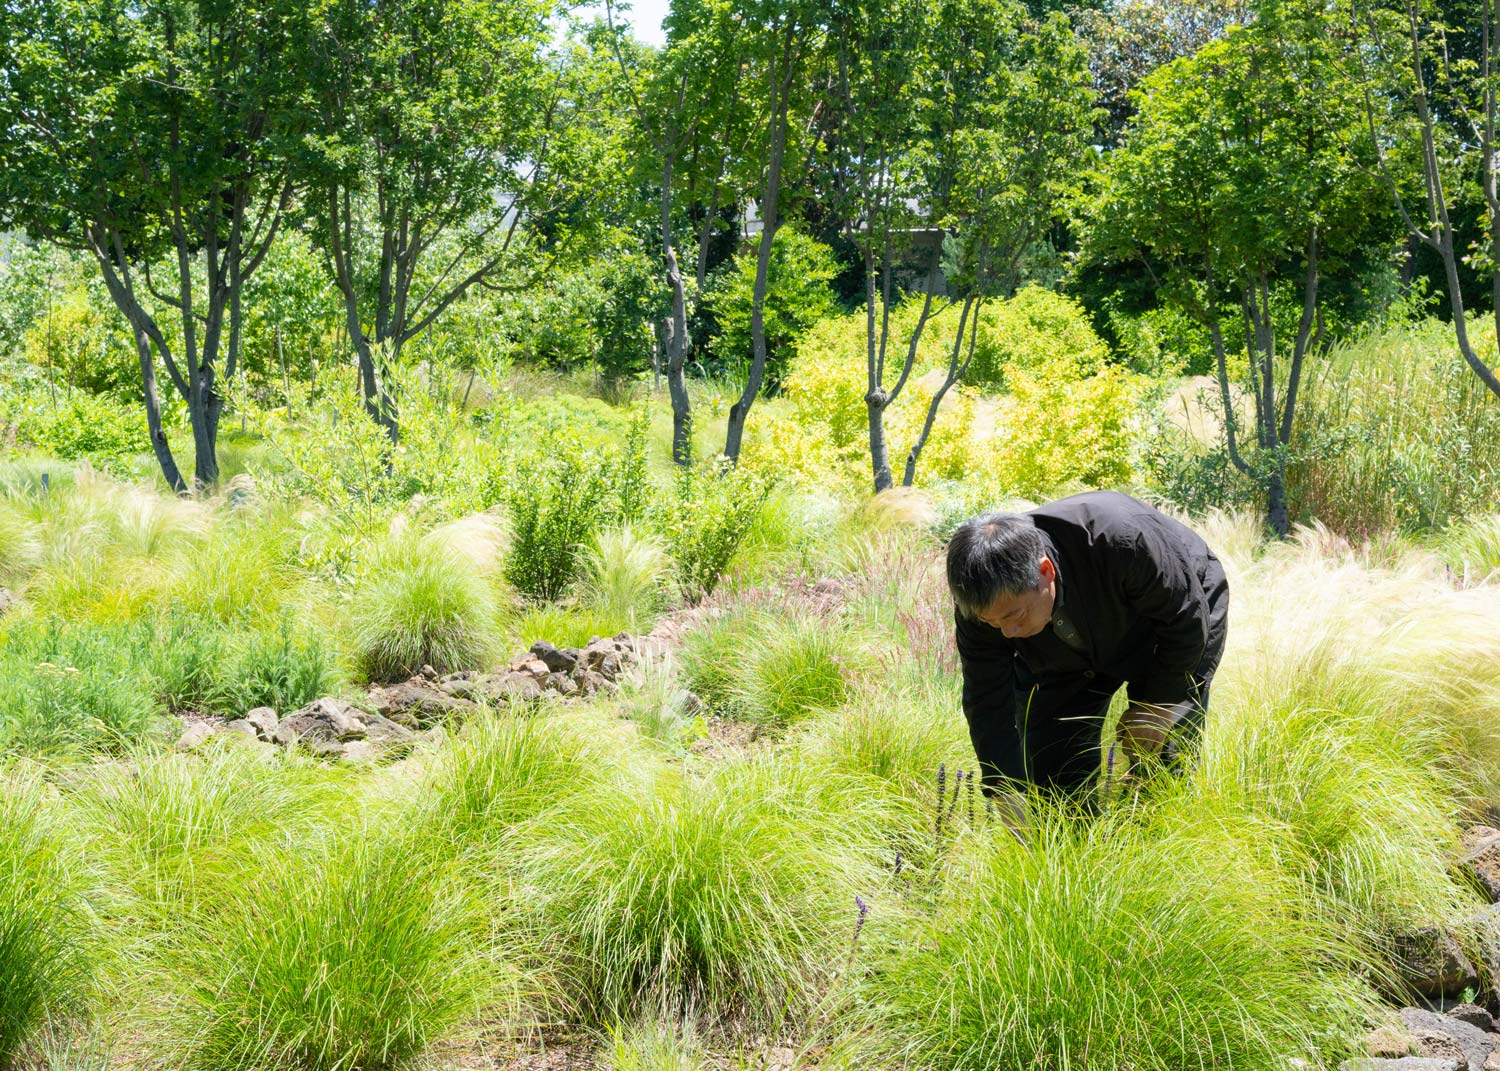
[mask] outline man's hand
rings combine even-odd
[[[1132,702],[1121,716],[1117,731],[1117,739],[1124,758],[1124,772],[1131,770],[1142,760],[1159,754],[1165,742],[1167,734],[1175,720],[1171,708],[1153,704]]]

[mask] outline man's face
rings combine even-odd
[[[1056,593],[1054,565],[1044,556],[1038,564],[1038,587],[1018,595],[998,597],[978,615],[980,620],[999,630],[1008,638],[1025,638],[1037,635],[1050,623]]]

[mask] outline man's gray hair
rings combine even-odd
[[[1045,552],[1041,535],[1029,517],[1015,513],[991,512],[974,517],[960,525],[950,539],[947,550],[947,575],[950,589],[959,613],[974,620],[1000,596],[1011,597],[1034,590],[1042,583],[1038,565]]]

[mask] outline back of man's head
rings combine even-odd
[[[990,512],[972,518],[960,525],[951,538],[947,550],[947,573],[950,589],[959,613],[974,619],[998,597],[1019,595],[1036,589],[1041,582],[1039,564],[1044,552],[1041,535],[1029,517],[1014,513]]]

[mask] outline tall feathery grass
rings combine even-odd
[[[25,1046],[37,1040],[48,1023],[70,1024],[88,1015],[88,996],[100,952],[85,894],[81,863],[68,844],[46,785],[36,772],[0,768],[0,1067],[12,1067]]]
[[[588,603],[609,618],[622,621],[626,630],[633,632],[648,630],[666,603],[667,587],[672,568],[671,558],[659,540],[626,526],[603,531],[596,534],[584,557],[585,596]]]

